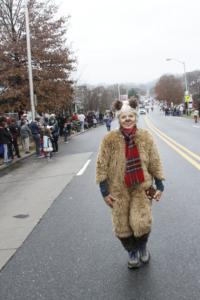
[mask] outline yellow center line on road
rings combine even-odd
[[[153,128],[164,137],[174,144],[178,147],[180,148],[194,158],[199,161],[200,161],[200,156],[194,153],[174,140],[161,131],[156,127],[153,124],[149,119],[144,120],[147,122],[145,123],[149,123],[149,127],[150,126]]]
[[[196,168],[199,170],[200,170],[200,164],[190,157],[191,156],[195,159],[200,161],[200,156],[199,156],[186,148],[169,137],[156,127],[154,126],[150,120],[146,117],[145,120],[146,123],[149,128],[157,135],[166,143],[172,148],[180,155],[183,157],[189,162]],[[190,155],[189,157],[186,153],[187,153]],[[185,153],[183,151],[187,152]]]

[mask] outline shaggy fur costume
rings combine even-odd
[[[142,183],[130,188],[125,185],[124,179],[126,163],[125,150],[125,143],[124,138],[120,131],[116,130],[111,132],[105,136],[101,144],[97,160],[96,171],[96,182],[99,183],[105,180],[107,180],[109,187],[109,191],[116,200],[113,205],[112,214],[113,225],[116,236],[120,238],[128,237],[134,234],[135,237],[139,237],[151,231],[152,219],[151,202],[146,195],[145,191],[152,185],[154,177],[163,180],[164,178],[162,167],[157,149],[157,148],[150,133],[146,130],[142,129],[138,129],[135,138],[135,142],[138,148],[144,173],[145,181]]]

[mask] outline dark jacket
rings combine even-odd
[[[37,123],[38,122],[31,122],[30,127],[32,135],[35,135],[40,134],[40,128]]]
[[[0,127],[0,144],[10,144],[12,141],[12,137],[8,130],[6,128]]]
[[[13,140],[17,140],[18,137],[20,132],[19,127],[17,124],[11,124],[9,127],[11,135],[12,135]]]

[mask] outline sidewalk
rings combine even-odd
[[[30,152],[29,154],[26,154],[22,151],[24,150],[19,149],[21,150],[20,153],[21,158],[20,156],[20,158],[14,157],[14,158],[10,163],[4,164],[3,160],[4,159],[0,160],[0,171],[10,167],[11,166],[16,163],[29,157],[33,155],[36,152],[32,149],[33,147],[35,146],[31,147]]]
[[[30,152],[29,154],[25,154],[23,150],[22,145],[19,145],[20,155],[21,157],[19,158],[15,157],[11,163],[5,164],[3,163],[3,159],[0,159],[0,171],[9,168],[15,164],[16,163],[25,159],[26,159],[35,154],[35,147],[33,142],[31,142],[30,147]],[[72,134],[71,137],[71,138],[78,135],[82,134],[91,129],[94,129],[95,129],[95,126],[94,128],[93,127],[89,129],[86,129],[82,132],[77,132]],[[57,143],[64,143],[63,140],[64,137],[63,136],[59,138],[59,142]],[[97,125],[96,129],[97,128],[98,127]]]
[[[20,158],[14,157],[14,160],[13,158],[12,162],[5,164],[4,164],[3,160],[4,159],[0,160],[0,171],[5,169],[8,168],[14,164],[31,156],[35,153],[34,146],[32,143],[30,147],[30,152],[29,154],[25,154],[23,150],[22,149],[21,145],[19,145],[20,155],[21,157]]]

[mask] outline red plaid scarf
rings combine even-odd
[[[127,129],[121,128],[121,132],[123,135],[125,139],[126,147],[125,145],[126,163],[125,182],[128,187],[130,187],[134,185],[135,184],[139,184],[143,182],[144,182],[144,175],[139,154],[138,148],[134,141],[136,132],[137,131],[137,127],[135,125],[135,127],[131,129]]]

